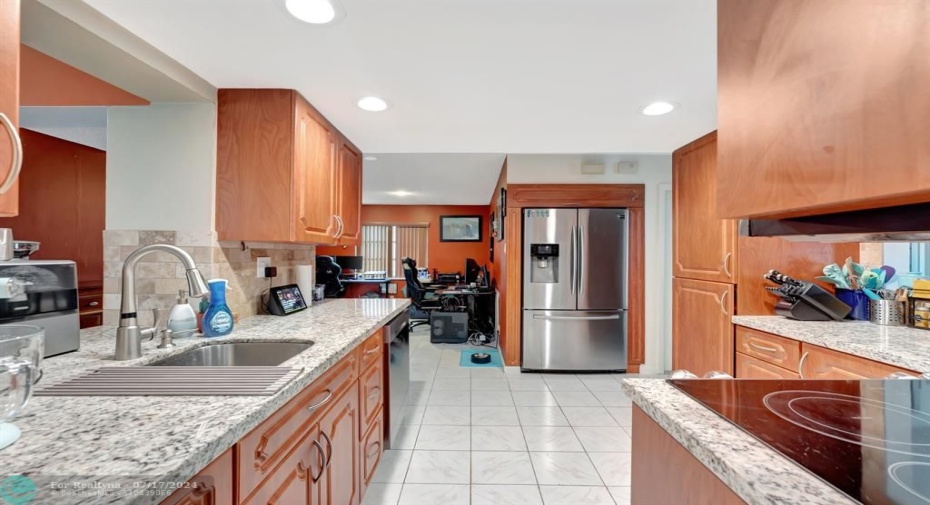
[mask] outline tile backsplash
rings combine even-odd
[[[256,278],[256,258],[264,256],[271,257],[272,265],[278,268],[278,276],[272,280],[275,286],[296,282],[296,265],[313,264],[316,247],[308,245],[246,242],[244,251],[241,242],[217,242],[215,232],[170,231],[162,230],[105,230],[104,238],[104,325],[114,325],[118,323],[120,299],[121,270],[125,259],[140,246],[160,243],[176,245],[190,254],[206,279],[224,278],[229,280],[228,304],[238,318],[244,318],[260,313],[261,293],[271,285],[268,279]],[[185,270],[175,256],[157,251],[146,256],[136,265],[135,280],[140,323],[149,326],[153,318],[151,309],[160,308],[170,309],[175,304],[178,290],[187,290]],[[199,299],[190,299],[196,310]]]

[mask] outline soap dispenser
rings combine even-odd
[[[193,308],[189,303],[187,291],[180,290],[178,294],[177,303],[172,309],[168,319],[167,328],[173,331],[173,338],[182,338],[192,336],[197,330],[197,319]]]
[[[226,279],[210,279],[208,283],[210,294],[210,304],[204,316],[202,325],[203,331],[205,337],[216,337],[228,335],[232,332],[234,323],[233,316],[231,311],[226,303],[226,293],[228,282]]]

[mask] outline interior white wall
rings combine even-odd
[[[207,103],[155,104],[142,107],[113,107],[108,110],[107,157],[106,230],[187,230],[210,231],[214,230],[216,130],[216,105]]]
[[[547,183],[628,184],[645,184],[645,196],[645,363],[641,369],[641,373],[664,373],[664,349],[662,332],[664,312],[662,307],[666,299],[665,294],[671,290],[667,275],[662,271],[670,266],[663,265],[663,234],[671,233],[667,225],[661,221],[661,185],[671,183],[672,171],[672,155],[623,155],[613,154],[591,155],[508,155],[507,184]],[[581,163],[603,163],[606,168],[604,175],[581,175]],[[636,174],[616,174],[615,169],[617,161],[635,161],[639,166]]]
[[[106,107],[22,106],[20,110],[20,127],[72,142],[102,150],[106,150],[107,131],[107,112]]]

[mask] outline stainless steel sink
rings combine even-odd
[[[148,364],[150,366],[277,366],[311,347],[314,343],[260,342],[252,343],[220,343],[197,348]]]

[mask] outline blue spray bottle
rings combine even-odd
[[[226,303],[226,293],[228,282],[226,279],[212,279],[208,281],[210,293],[210,302],[203,319],[203,333],[205,337],[216,337],[228,335],[232,332],[234,323],[233,316],[231,311]]]

